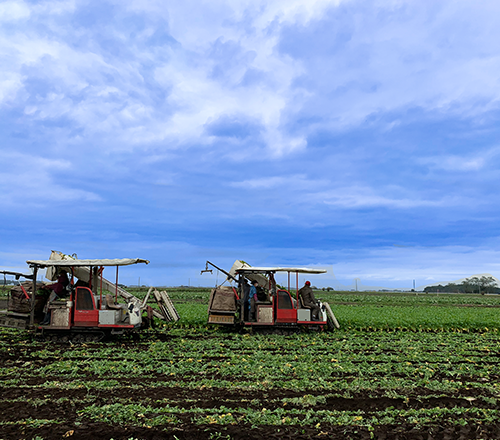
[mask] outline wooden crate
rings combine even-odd
[[[234,315],[222,315],[210,314],[209,317],[209,323],[229,324],[233,324],[234,322]]]

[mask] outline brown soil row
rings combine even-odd
[[[267,426],[254,427],[246,425],[234,425],[224,426],[183,424],[174,428],[168,426],[151,428],[131,426],[113,426],[102,423],[87,423],[77,426],[70,422],[37,428],[21,428],[17,426],[6,426],[2,434],[5,440],[25,438],[33,438],[37,436],[48,439],[92,440],[96,438],[102,439],[127,440],[133,438],[148,440],[207,440],[217,438],[229,438],[233,440],[259,440],[263,439],[278,440],[337,439],[350,440],[362,440],[374,438],[380,440],[457,440],[496,439],[500,438],[500,423],[488,425],[479,425],[468,424],[464,426],[454,424],[452,419],[447,424],[441,426],[431,425],[423,427],[417,427],[412,424],[386,425],[374,426],[371,431],[365,427],[323,425],[318,429],[309,427]]]
[[[42,418],[59,418],[62,412],[74,419],[77,410],[84,408],[83,400],[99,405],[109,404],[118,402],[141,403],[154,407],[161,407],[168,403],[184,409],[205,408],[218,408],[222,406],[236,410],[240,408],[259,408],[264,407],[269,410],[280,408],[291,408],[303,409],[304,405],[287,402],[286,407],[281,399],[302,398],[305,393],[288,390],[246,391],[218,389],[191,390],[179,387],[164,387],[162,388],[146,388],[140,389],[120,388],[106,390],[92,390],[82,389],[70,390],[30,388],[0,388],[0,421],[11,421],[21,418],[31,417]],[[316,392],[309,395],[325,396],[325,402],[310,406],[316,410],[326,410],[351,411],[362,410],[367,413],[385,410],[392,407],[396,409],[463,408],[476,408],[495,409],[497,405],[482,400],[479,390],[474,398],[459,395],[435,396],[424,398],[420,389],[417,394],[403,398],[391,398],[373,393],[357,393],[350,397],[333,396]],[[35,399],[40,402],[35,405],[25,402],[11,402],[17,399],[29,399],[32,403]],[[58,403],[57,399],[69,399],[69,403]],[[45,404],[39,401],[46,400]]]

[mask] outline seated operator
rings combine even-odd
[[[303,306],[311,309],[311,320],[315,321],[319,320],[320,308],[315,297],[309,281],[306,281],[304,286],[299,290],[299,295],[302,300]]]

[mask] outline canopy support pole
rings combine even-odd
[[[115,292],[115,303],[117,303],[118,291],[118,278],[119,266],[116,266],[116,275]]]
[[[299,283],[299,274],[300,273],[296,272],[296,294],[297,304],[299,304],[299,291],[298,293],[299,289],[298,287]]]
[[[36,282],[37,278],[38,266],[35,265],[33,269],[33,280],[32,295],[31,300],[30,321],[30,327],[32,328],[34,325],[35,305],[35,300],[37,288]]]

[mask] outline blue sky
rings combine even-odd
[[[500,276],[498,175],[500,166],[500,3],[496,1],[311,0],[241,1],[31,1],[0,1],[0,268],[25,271],[27,259],[48,258],[52,249],[86,258],[146,257],[152,264],[122,269],[121,282],[163,285],[212,285],[217,276],[199,275],[207,259],[228,269],[236,258],[257,265],[318,266],[328,268],[329,274],[313,279],[317,286],[352,286],[356,277],[360,286],[411,287],[415,279],[417,286],[484,273]]]

